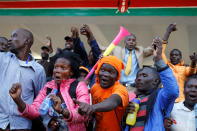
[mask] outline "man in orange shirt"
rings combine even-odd
[[[181,51],[177,49],[173,49],[170,53],[170,61],[167,60],[165,53],[166,46],[168,42],[167,42],[169,37],[171,33],[172,32],[177,30],[176,25],[175,23],[169,25],[165,34],[163,38],[162,53],[162,57],[165,63],[169,65],[173,72],[177,80],[179,87],[179,96],[176,100],[176,102],[180,102],[184,100],[184,93],[183,95],[184,88],[184,84],[187,79],[188,76],[196,73],[196,63],[197,57],[196,53],[192,53],[194,54],[190,56],[191,64],[190,66],[184,66],[184,61],[182,60],[182,56]]]
[[[128,94],[127,90],[124,86],[119,83],[119,80],[121,76],[121,70],[124,69],[124,65],[122,61],[116,57],[114,56],[106,56],[101,59],[95,72],[96,76],[96,82],[91,89],[92,101],[93,105],[89,105],[78,101],[74,101],[79,105],[78,112],[81,114],[86,116],[91,115],[94,113],[96,118],[96,130],[99,131],[120,131],[121,129],[120,123],[124,114],[125,109],[128,103]]]

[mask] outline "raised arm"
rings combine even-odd
[[[176,25],[176,23],[172,24],[170,24],[167,28],[163,38],[162,45],[162,58],[167,65],[167,60],[168,62],[166,55],[165,56],[165,51],[168,41],[169,37],[172,31],[173,32],[177,30]]]
[[[179,94],[179,90],[176,78],[175,78],[171,69],[166,65],[162,59],[161,55],[162,49],[162,43],[159,39],[158,41],[155,41],[154,43],[156,46],[156,50],[154,52],[154,59],[155,65],[159,73],[161,81],[163,85],[163,87],[159,93],[158,92],[157,100],[158,98],[161,104],[161,108],[165,110],[166,109],[167,109],[171,102],[175,101]]]
[[[46,45],[48,46],[49,50],[49,54],[52,54],[53,52],[52,41],[51,37],[47,35],[46,38],[48,41]]]
[[[170,35],[172,32],[177,31],[176,24],[177,23],[172,23],[174,24],[171,24],[167,27],[166,32],[164,35],[163,40],[163,41],[167,43]]]
[[[71,29],[72,35],[72,37],[74,41],[73,40],[74,48],[74,52],[80,55],[80,57],[83,61],[83,65],[86,66],[88,63],[88,56],[82,41],[80,40],[78,30],[76,27],[72,27]]]
[[[162,47],[162,58],[166,65],[168,63],[167,56],[166,58],[165,51],[167,44],[164,44],[163,42]]]
[[[85,24],[85,26],[84,24],[80,30],[81,34],[86,36],[87,37],[87,41],[91,48],[91,51],[93,55],[93,60],[94,64],[98,61],[100,54],[101,54],[100,49],[96,40],[89,26]]]

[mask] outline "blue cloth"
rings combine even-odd
[[[83,64],[82,62],[83,66],[86,66],[88,63],[88,57],[83,43],[80,39],[79,37],[77,38],[75,38],[73,42],[74,46],[74,53],[78,54],[83,62]]]
[[[0,82],[1,84],[0,89],[1,87],[0,94],[0,128],[5,129],[10,123],[10,128],[11,130],[18,129],[31,129],[31,121],[28,119],[20,116],[17,110],[17,106],[9,94],[9,90],[12,86],[15,83],[20,82],[22,86],[22,92],[21,96],[24,102],[30,105],[32,104],[33,100],[39,92],[44,85],[46,81],[46,77],[45,72],[43,67],[35,61],[32,56],[32,61],[29,61],[26,65],[26,61],[22,61],[17,58],[14,53],[9,52],[5,52],[7,53],[0,52]]]
[[[91,44],[91,49],[93,53],[93,56],[94,62],[96,65],[97,60],[98,61],[100,54],[101,54],[100,49],[96,40],[92,40],[94,41],[91,41],[90,46]],[[89,87],[91,88],[95,83],[95,79],[96,77],[94,73],[90,76],[89,80],[90,78],[90,82]],[[88,67],[89,71],[93,68],[94,64],[93,67],[92,65],[90,65],[89,61],[87,62],[88,64],[86,66],[87,69]]]
[[[159,92],[158,93],[157,96],[153,109],[145,126],[144,131],[165,131],[164,124],[164,118],[170,117],[169,116],[172,110],[174,103],[175,99],[177,98],[179,94],[179,90],[176,78],[175,78],[171,69],[169,68],[167,68],[167,69],[160,72],[160,78],[162,82],[163,86],[164,87],[157,91]]]
[[[120,83],[125,84],[129,84],[134,85],[137,73],[139,69],[138,61],[134,50],[132,50],[132,62],[131,71],[128,76],[125,74],[125,70],[122,70],[121,72],[121,76]],[[127,63],[129,55],[129,50],[127,49],[125,49],[125,53],[124,62],[123,60],[125,67],[126,68]]]
[[[79,54],[83,55],[83,60],[82,58],[85,67],[88,68],[89,72],[93,67],[94,65],[92,65],[89,63],[88,56],[85,49],[83,45],[83,43],[79,38],[78,40],[78,44],[75,45],[80,45],[80,50],[81,48],[80,52],[82,52]],[[100,49],[96,40],[92,40],[90,43],[91,49],[93,53],[93,58],[95,65],[97,61],[98,61],[100,54],[101,54]],[[90,78],[90,82],[89,86],[92,87],[92,86],[95,82],[96,75],[95,77],[94,73],[90,76],[89,80]]]

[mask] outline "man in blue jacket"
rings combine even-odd
[[[163,122],[164,118],[168,117],[171,111],[174,104],[175,99],[178,97],[179,91],[177,82],[175,78],[171,69],[164,62],[161,57],[162,48],[162,44],[160,40],[154,40],[153,45],[155,47],[154,54],[154,58],[153,58],[155,65],[156,69],[151,67],[145,67],[139,70],[135,81],[136,87],[136,91],[135,93],[138,98],[140,98],[140,107],[137,116],[136,122],[134,126],[130,127],[130,131],[165,131],[164,125]],[[131,101],[128,107],[128,112],[132,114],[135,110],[135,106]],[[163,87],[163,88],[158,87],[162,81]]]

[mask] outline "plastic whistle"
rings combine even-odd
[[[128,35],[130,35],[130,34],[124,27],[120,26],[120,30],[118,34],[112,42],[107,48],[103,54],[103,56],[106,56],[110,54],[111,52],[120,41],[121,39]],[[97,62],[86,77],[85,80],[87,80],[92,73],[96,70],[99,60]]]

